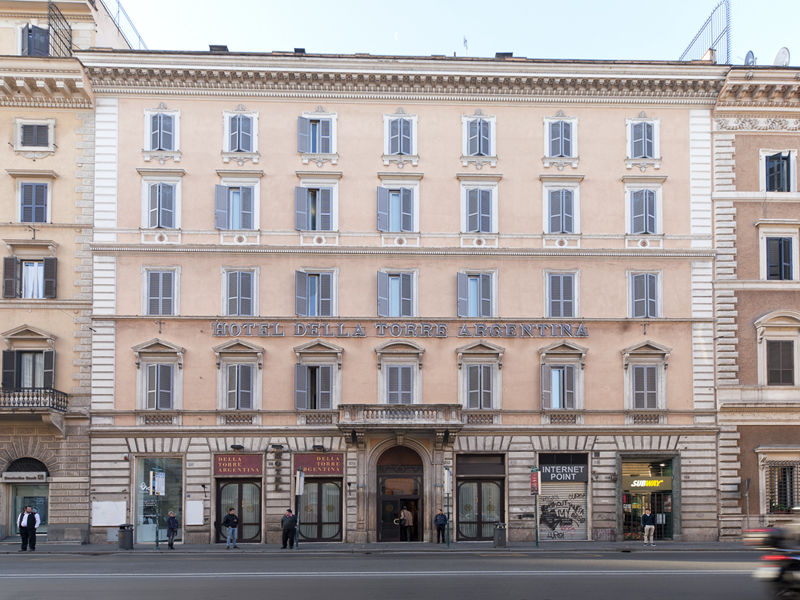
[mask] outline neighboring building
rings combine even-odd
[[[91,88],[80,62],[71,56],[73,48],[113,43],[117,35],[106,31],[110,16],[91,1],[74,2],[4,2],[0,14],[0,136],[7,142],[0,151],[0,200],[3,282],[0,303],[0,332],[2,347],[2,382],[0,388],[0,538],[17,533],[15,518],[27,503],[39,511],[47,540],[88,540],[89,521],[89,429],[91,346],[90,327],[92,273],[90,248],[93,213],[94,115]]]
[[[497,521],[508,522],[510,540],[531,540],[537,520],[544,539],[630,539],[639,536],[641,510],[653,506],[659,538],[700,540],[717,538],[717,433],[713,371],[711,112],[728,68],[702,63],[540,61],[505,57],[480,59],[208,53],[80,52],[96,97],[92,423],[92,538],[100,542],[123,521],[135,523],[137,542],[153,541],[168,509],[177,512],[186,542],[219,542],[221,516],[232,506],[242,515],[244,540],[277,542],[279,517],[294,501],[296,469],[304,468],[300,539],[362,542],[400,539],[395,517],[404,504],[414,512],[413,540],[430,540],[434,510],[450,507],[456,540],[489,539]],[[534,466],[543,473],[540,516],[534,514],[529,475]]]
[[[742,527],[781,523],[800,502],[800,408],[798,402],[800,383],[800,260],[800,195],[797,176],[797,157],[800,150],[799,69],[745,66],[731,68],[714,114],[714,187],[715,233],[718,256],[715,275],[716,347],[716,370],[720,430],[719,466],[721,499],[721,538],[739,536]]]

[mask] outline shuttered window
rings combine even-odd
[[[303,187],[295,187],[295,228],[299,231],[329,231],[333,230],[332,209],[332,188],[326,187],[315,188]]]
[[[575,396],[575,367],[571,365],[561,365],[547,364],[541,366],[541,376],[542,407],[546,409],[576,409]]]
[[[656,194],[656,190],[635,190],[630,193],[631,208],[630,212],[631,216],[631,234],[657,234],[657,217]]]
[[[491,139],[491,121],[479,118],[477,119],[472,119],[467,122],[467,156],[492,156]]]
[[[253,152],[253,138],[254,120],[252,116],[246,115],[233,115],[229,117],[229,152]]]
[[[553,317],[562,318],[575,316],[575,292],[574,287],[575,275],[570,273],[550,273],[548,276],[548,290],[549,296],[548,301],[549,313],[548,317]]]
[[[556,189],[554,190],[549,190],[548,196],[549,224],[549,233],[556,233],[569,234],[574,233],[574,204],[573,191],[569,189]]]
[[[459,272],[457,278],[457,290],[458,294],[457,309],[458,317],[491,317],[493,312],[492,291],[492,273],[480,273],[472,274]]]
[[[26,147],[33,147],[44,148],[49,147],[49,125],[45,124],[21,124],[21,134],[20,136],[21,146]]]
[[[414,230],[414,190],[410,188],[395,188],[377,187],[377,230],[383,232],[410,232]]]
[[[300,410],[327,410],[332,408],[333,390],[333,377],[334,373],[332,365],[313,365],[295,364],[295,409]]]
[[[767,385],[782,386],[794,386],[794,341],[790,340],[767,340]]]
[[[654,124],[650,122],[636,122],[631,124],[631,153],[630,158],[655,158],[654,133]]]
[[[631,368],[633,399],[633,409],[655,409],[659,407],[658,402],[658,371],[659,367],[654,365],[632,365]]]
[[[301,271],[295,271],[296,293],[296,315],[301,316],[333,316],[333,273],[312,273]]]
[[[483,364],[472,364],[466,366],[467,376],[467,408],[474,409],[493,409],[493,365]]]
[[[467,204],[466,211],[466,233],[491,233],[493,230],[492,215],[493,210],[492,203],[493,192],[489,189],[473,188],[466,190],[466,200]]]
[[[147,409],[168,410],[173,408],[173,380],[174,366],[170,364],[156,363],[146,364],[147,386],[146,397]]]
[[[771,237],[766,239],[767,261],[767,280],[792,280],[792,238],[788,237]]]
[[[253,230],[255,226],[254,209],[254,189],[249,186],[233,186],[215,185],[215,227],[219,229],[240,230]]]
[[[175,144],[175,119],[174,115],[162,113],[150,114],[150,150],[157,151],[174,151],[176,147]]]
[[[328,118],[318,118],[298,117],[298,152],[302,153],[323,154],[328,154],[333,151],[332,128],[332,120]]]
[[[766,179],[766,191],[775,192],[787,192],[791,191],[790,165],[790,153],[779,152],[779,153],[765,157]]]
[[[382,369],[385,369],[386,400],[387,404],[414,404],[414,369],[417,367],[410,365],[384,365]]]
[[[176,185],[167,183],[153,183],[149,185],[148,194],[148,227],[153,228],[168,228],[170,229],[175,227],[175,209]]]
[[[20,186],[21,199],[20,200],[20,222],[28,222],[43,223],[47,221],[48,183],[33,183],[23,182]]]
[[[252,316],[255,314],[254,305],[254,271],[227,271],[225,275],[226,279],[227,309],[227,315],[232,316]]]
[[[22,260],[13,256],[3,258],[3,298],[57,298],[57,259],[53,257],[47,257],[40,260]]]
[[[226,366],[226,407],[229,409],[253,409],[253,393],[254,383],[253,378],[254,370],[253,365],[247,364],[230,364]]]
[[[39,388],[54,389],[55,352],[51,350],[35,351],[3,350],[2,355],[2,386],[3,390],[34,389]]]
[[[634,318],[653,318],[658,317],[658,275],[654,273],[639,273],[631,275],[632,311],[631,316]]]
[[[22,28],[22,49],[21,54],[24,56],[37,56],[44,57],[49,56],[49,29],[39,27],[32,25],[28,25]]]
[[[410,155],[414,154],[413,141],[413,123],[412,119],[404,118],[394,118],[389,121],[389,133],[388,154],[393,155]]]
[[[175,271],[170,270],[166,271],[147,271],[146,275],[147,287],[147,315],[170,315],[174,314],[175,282]]]
[[[413,273],[387,273],[379,270],[377,283],[378,295],[378,316],[385,317],[410,317],[414,315],[413,304],[413,289],[414,277]]]
[[[572,157],[572,123],[565,121],[555,121],[549,123],[548,131],[549,135],[549,157]]]

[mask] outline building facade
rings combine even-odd
[[[450,511],[455,540],[490,539],[496,522],[508,523],[510,540],[532,540],[537,526],[543,539],[635,540],[642,510],[653,507],[661,539],[716,540],[718,507],[712,280],[711,113],[728,69],[705,63],[636,63],[387,57],[209,53],[81,52],[95,98],[91,447],[92,539],[106,541],[120,523],[135,523],[138,543],[163,535],[165,512],[177,512],[184,542],[220,542],[220,519],[231,506],[240,512],[245,541],[278,542],[280,517],[300,491],[295,473],[302,468],[305,480],[298,500],[301,540],[363,542],[400,540],[397,515],[404,505],[415,515],[410,539],[429,542],[436,508]],[[530,488],[533,468],[543,476],[537,514]]]
[[[800,330],[800,302],[798,298],[798,232],[800,228],[800,196],[798,192],[796,166],[800,140],[797,68],[732,67],[719,98],[714,117],[714,188],[715,232],[718,257],[715,274],[715,303],[717,330],[716,365],[720,431],[719,464],[721,499],[720,525],[722,538],[738,536],[742,528],[786,522],[792,507],[800,503],[800,413],[797,408],[798,386],[798,334]]]

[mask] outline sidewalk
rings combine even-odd
[[[172,554],[233,554],[238,553],[255,554],[343,554],[444,553],[522,553],[526,554],[572,552],[664,552],[687,551],[728,552],[757,551],[738,542],[695,542],[661,541],[654,547],[644,546],[641,542],[632,541],[628,542],[541,542],[538,549],[534,543],[514,542],[505,547],[493,547],[492,542],[457,542],[450,545],[420,542],[397,542],[360,544],[315,542],[301,543],[299,550],[282,550],[279,544],[240,544],[239,548],[226,551],[223,544],[184,544],[176,543],[174,552],[169,550],[165,542],[160,544],[157,552]],[[66,554],[89,555],[124,554],[143,554],[156,552],[154,544],[136,544],[133,551],[120,550],[116,543],[102,544],[52,543],[42,542],[37,544],[36,554]],[[19,549],[19,541],[8,537],[0,543],[0,554],[16,554]]]

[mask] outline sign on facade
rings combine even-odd
[[[588,482],[588,472],[587,465],[540,465],[541,481],[544,482]]]
[[[214,464],[214,472],[215,476],[262,476],[262,454],[216,454]]]
[[[302,469],[304,474],[309,476],[322,475],[343,475],[343,455],[340,453],[298,453],[294,455],[295,469]]]

